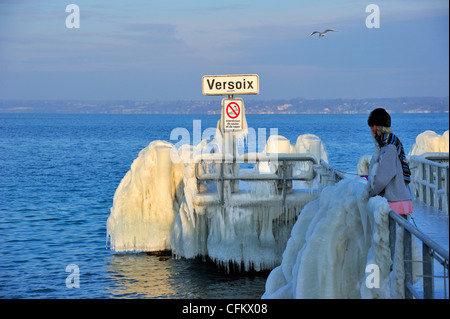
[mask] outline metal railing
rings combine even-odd
[[[413,298],[420,299],[435,299],[435,286],[434,282],[435,278],[439,278],[443,279],[444,298],[448,299],[447,290],[449,286],[449,278],[448,274],[449,268],[449,252],[436,242],[405,219],[398,214],[391,210],[389,214],[390,247],[391,251],[391,258],[394,259],[396,231],[396,224],[400,225],[404,230],[403,246],[404,252],[405,286],[405,298],[409,299]],[[422,290],[422,297],[413,285],[413,275],[412,262],[418,262],[422,263],[422,275],[423,281]],[[412,234],[422,242],[422,260],[413,260],[412,253]],[[434,262],[436,261],[443,266],[443,275],[434,275]]]
[[[345,178],[344,174],[338,171],[333,168],[326,162],[322,160],[320,162],[320,179],[319,186],[320,188],[319,192],[324,187],[335,184],[336,183]]]
[[[420,155],[422,157],[431,161],[443,164],[449,165],[449,153],[447,152],[428,152]]]
[[[449,166],[433,160],[436,158],[431,155],[426,158],[417,155],[411,156],[409,158],[410,167],[412,172],[411,179],[411,183],[413,187],[414,194],[416,198],[428,205],[436,208],[448,214],[449,212]],[[442,160],[442,156],[438,156],[435,160]],[[447,154],[447,162],[448,160],[448,152]]]
[[[202,182],[211,181],[216,181],[220,205],[225,205],[225,184],[228,182],[234,183],[240,181],[252,182],[255,181],[271,181],[276,182],[282,196],[284,206],[289,185],[292,185],[292,181],[296,180],[301,181],[310,181],[314,179],[317,174],[313,166],[319,163],[313,154],[307,153],[298,154],[282,153],[271,154],[265,153],[251,153],[235,157],[224,154],[203,154],[194,158],[195,163],[195,175],[198,184]],[[235,167],[241,163],[253,163],[257,164],[261,162],[276,163],[277,169],[275,173],[256,173],[258,172],[239,175],[239,169]],[[293,175],[293,169],[298,162],[311,162],[307,171],[302,171],[301,175]],[[204,164],[215,164],[212,173],[205,172]]]

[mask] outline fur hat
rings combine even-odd
[[[368,121],[368,125],[371,127],[375,125],[377,126],[390,127],[391,125],[391,118],[387,111],[383,108],[377,108],[372,111],[369,116]]]

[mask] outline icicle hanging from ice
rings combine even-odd
[[[193,220],[188,217],[191,213],[185,200],[181,203],[179,214],[175,220],[171,238],[171,246],[173,255],[178,258],[183,257],[188,259],[207,255],[206,245],[207,233],[207,227],[205,215],[196,215],[195,219]]]
[[[371,246],[368,251],[365,268],[365,276],[360,288],[361,298],[369,299],[383,299],[390,298],[390,285],[389,278],[391,263],[392,265],[389,238],[389,208],[388,203],[380,198],[376,198],[368,202],[367,210],[371,212],[368,216],[370,220],[369,226],[373,229],[372,236]]]
[[[207,252],[209,257],[217,263],[227,268],[230,263],[238,267],[243,267],[245,271],[254,270],[258,271],[266,269],[271,269],[280,262],[281,258],[282,245],[277,245],[277,241],[274,236],[273,222],[280,214],[280,207],[268,206],[262,205],[258,207],[245,207],[233,206],[224,208],[220,207],[216,209],[208,209],[207,215],[208,221],[208,227]]]
[[[273,197],[277,195],[277,187],[275,182],[265,181],[257,181],[259,182],[254,182],[248,183],[248,187],[251,195],[255,198],[268,197]]]
[[[300,211],[304,205],[286,205],[284,210],[280,200],[258,205],[248,205],[248,200],[245,196],[239,201],[226,197],[226,206],[212,205],[195,212],[195,226],[188,221],[189,209],[185,200],[181,205],[179,215],[175,222],[171,241],[173,254],[178,257],[191,258],[199,256],[208,257],[226,269],[231,265],[245,271],[254,270],[258,271],[271,269],[281,262],[281,256],[284,249],[292,227]],[[260,197],[266,199],[267,195],[278,196],[275,186],[267,184],[261,184],[255,190]],[[249,196],[255,198],[250,192]]]
[[[230,264],[245,271],[253,270],[257,271],[271,269],[281,262],[281,256],[287,241],[291,229],[301,208],[293,207],[284,211],[280,203],[271,205],[217,206],[207,207],[203,213],[196,215],[196,223],[194,227],[186,216],[188,215],[187,204],[183,202],[180,208],[180,213],[175,222],[171,240],[173,254],[179,257],[190,258],[201,256],[210,258],[227,270]]]

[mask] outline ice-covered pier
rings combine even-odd
[[[154,141],[141,151],[116,190],[110,216],[107,221],[107,236],[111,249],[118,251],[150,251],[171,250],[175,258],[202,258],[212,260],[226,269],[251,270],[271,270],[263,298],[373,298],[448,297],[448,207],[449,203],[448,130],[446,134],[446,154],[440,149],[424,149],[409,156],[412,175],[411,189],[416,198],[413,219],[406,221],[391,210],[385,198],[378,196],[369,199],[362,194],[367,181],[355,175],[346,176],[329,166],[326,148],[318,136],[308,134],[300,135],[294,143],[282,136],[272,135],[265,142],[264,149],[257,152],[240,153],[239,147],[250,139],[243,100],[229,96],[222,100],[222,116],[218,122],[214,139],[201,141],[198,145],[175,145],[165,141]],[[257,75],[226,77],[227,82],[252,80],[252,95],[259,90]],[[365,155],[360,162],[367,163],[370,157]],[[370,175],[362,170],[358,175]]]

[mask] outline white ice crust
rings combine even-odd
[[[427,130],[420,134],[416,137],[416,141],[408,155],[421,155],[425,153],[434,152],[444,152],[449,153],[449,132],[448,130],[441,135],[440,135],[433,131]]]

